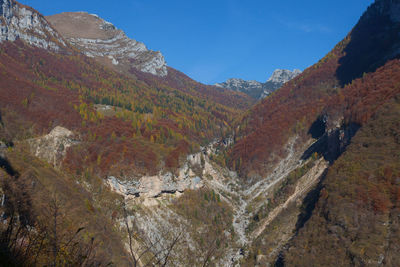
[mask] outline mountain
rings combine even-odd
[[[225,81],[227,82],[219,83],[218,83],[214,85],[220,88],[223,88],[238,92],[242,92],[254,98],[259,99],[263,93],[263,84],[259,82],[254,80],[250,81],[246,81],[242,79],[232,78]]]
[[[238,92],[242,92],[256,99],[262,99],[266,97],[273,92],[278,89],[284,84],[299,75],[302,71],[294,69],[294,71],[277,69],[268,80],[264,83],[252,80],[253,81],[246,81],[242,79],[235,79],[237,78],[228,79],[226,82],[214,84],[219,88],[223,88]]]
[[[86,55],[65,38],[39,13],[14,1],[1,1],[2,41],[0,45],[0,138],[1,194],[4,200],[0,208],[4,218],[0,228],[1,233],[9,238],[1,238],[0,261],[6,265],[50,265],[82,265],[84,260],[88,266],[112,262],[117,266],[129,266],[133,261],[131,253],[123,248],[129,243],[125,222],[140,232],[143,239],[137,237],[138,247],[142,249],[155,240],[149,237],[160,238],[133,221],[140,213],[135,211],[136,201],[144,202],[138,205],[147,211],[147,206],[163,198],[173,197],[197,189],[204,183],[201,167],[207,160],[202,152],[206,146],[227,132],[231,132],[232,122],[240,113],[251,105],[252,100],[244,94],[236,93],[197,83],[179,71],[169,68],[167,76],[158,76],[133,68],[126,73]],[[217,202],[210,189],[202,188],[201,194],[210,194],[210,201],[204,204],[213,209],[212,213],[228,225],[231,214],[226,203]],[[176,215],[175,219],[186,220],[179,203],[171,203],[166,212]],[[198,227],[209,227],[220,234],[224,226],[212,227],[214,221],[206,219]],[[146,254],[146,259],[156,262],[157,248],[153,246]],[[193,248],[199,248],[201,243],[195,237],[189,236]],[[171,228],[166,230],[164,240],[171,238]],[[53,251],[56,256],[52,259],[46,251]],[[113,189],[130,186],[127,191]],[[18,240],[31,240],[29,244]],[[54,220],[60,222],[55,224],[48,223]]]
[[[122,74],[145,83],[151,87],[159,87],[167,90],[176,89],[192,96],[201,98],[208,101],[214,101],[229,106],[234,103],[234,106],[241,109],[248,107],[255,101],[246,95],[238,93],[233,94],[227,90],[217,90],[212,86],[206,86],[191,79],[184,74],[172,68],[167,66],[164,58],[160,52],[148,50],[144,44],[136,41],[127,37],[123,31],[118,29],[112,24],[94,14],[89,14],[86,12],[67,12],[46,17],[51,24],[76,50],[94,59],[101,64]]]
[[[400,1],[381,0],[371,5],[348,36],[348,44],[345,50],[346,54],[339,60],[340,64],[336,74],[340,79],[340,84],[345,84],[343,95],[347,99],[345,115],[349,123],[356,122],[361,126],[346,150],[331,167],[323,180],[319,193],[309,202],[315,208],[302,224],[297,236],[286,245],[281,254],[280,262],[295,262],[304,266],[304,258],[318,265],[330,266],[334,262],[339,265],[396,266],[400,261],[398,253],[400,202],[399,194],[400,160],[398,152],[400,148],[399,131],[400,91],[398,85],[400,78],[400,38],[398,34],[400,27]],[[331,108],[337,112],[334,107],[340,102],[338,97]],[[328,251],[335,251],[335,257],[330,256]],[[365,51],[369,56],[365,57]]]
[[[127,73],[132,67],[144,72],[163,77],[167,75],[167,65],[163,56],[160,52],[148,50],[144,44],[135,40],[128,38],[124,32],[118,29],[112,24],[100,18],[94,14],[89,14],[85,12],[69,12],[46,17],[46,18],[56,30],[60,33],[75,47],[89,57],[93,57],[100,62],[109,66],[112,66],[119,71]]]
[[[350,33],[322,59],[258,103],[246,94],[219,87],[203,85],[171,67],[166,67],[167,75],[153,74],[134,66],[135,60],[112,62],[108,55],[91,57],[88,51],[114,53],[112,49],[98,50],[100,41],[78,46],[68,35],[77,16],[85,17],[86,24],[77,18],[79,28],[88,27],[78,38],[103,41],[120,31],[98,17],[84,13],[62,13],[67,29],[57,29],[35,10],[13,1],[0,0],[2,36],[0,47],[0,232],[0,263],[6,266],[254,266],[399,266],[400,162],[399,154],[400,70],[400,1],[378,0],[370,6]],[[284,71],[279,71],[267,82],[280,83],[288,78]],[[117,55],[124,45],[135,44],[132,40],[115,45]]]
[[[377,0],[370,6],[350,33],[316,64],[307,69],[299,76],[287,83],[277,92],[255,106],[243,117],[235,137],[235,143],[227,154],[227,163],[237,171],[249,189],[264,186],[269,189],[261,192],[257,197],[249,202],[253,218],[249,227],[254,239],[246,266],[275,264],[279,266],[377,266],[381,265],[396,266],[400,262],[396,252],[398,245],[398,219],[398,209],[399,201],[397,180],[399,168],[398,146],[399,122],[398,116],[400,68],[399,31],[400,1]]]
[[[66,44],[61,36],[49,24],[43,16],[36,12],[31,8],[11,0],[2,0],[0,3],[0,15],[2,19],[0,22],[0,42],[9,41],[14,41],[18,39],[23,40],[32,45],[38,47],[55,51],[58,51],[66,48]]]
[[[232,154],[235,161],[241,159],[242,163],[248,171],[241,170],[247,173],[251,172],[255,175],[265,173],[268,165],[287,153],[283,147],[288,144],[290,139],[294,137],[304,139],[308,138],[309,131],[314,122],[318,124],[318,118],[323,118],[327,130],[331,130],[338,125],[349,124],[353,120],[360,125],[381,105],[396,92],[394,87],[392,93],[380,95],[376,93],[369,96],[380,99],[375,105],[366,105],[362,118],[353,110],[360,107],[365,99],[359,97],[361,102],[357,105],[347,98],[355,97],[357,89],[350,85],[369,74],[375,72],[389,61],[397,58],[399,54],[398,46],[400,42],[400,37],[395,33],[399,27],[394,10],[397,10],[397,1],[376,1],[360,19],[358,23],[346,38],[335,46],[333,50],[317,63],[304,71],[301,75],[287,83],[275,94],[253,108],[242,120],[240,129],[237,133],[237,142]],[[328,111],[335,115],[329,120]],[[387,10],[381,14],[380,10]],[[380,91],[385,89],[379,86]],[[339,94],[341,99],[337,100]]]

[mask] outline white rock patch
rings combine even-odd
[[[66,45],[61,36],[55,31],[54,31],[43,17],[37,13],[24,7],[21,7],[13,1],[9,0],[0,0],[0,43],[6,41],[13,41],[20,39],[31,45],[41,48],[57,51],[62,47],[65,47]],[[57,42],[53,41],[57,39]]]
[[[27,141],[30,146],[31,152],[36,156],[46,161],[56,167],[59,167],[66,154],[67,149],[78,142],[74,137],[74,133],[63,127],[57,125],[49,134],[39,138],[30,139]]]

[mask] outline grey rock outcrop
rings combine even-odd
[[[167,65],[163,56],[160,52],[147,49],[144,44],[133,39],[128,38],[124,32],[118,29],[112,24],[106,21],[94,14],[89,14],[85,12],[68,12],[46,17],[55,28],[75,47],[89,57],[93,57],[102,63],[110,66],[120,71],[129,72],[131,68],[135,68],[141,71],[162,77],[167,76]]]
[[[60,126],[56,126],[48,135],[41,137],[27,140],[29,145],[30,145],[31,153],[43,160],[44,160],[51,164],[55,167],[60,167],[61,163],[65,156],[68,148],[77,143],[78,143],[73,132],[72,132],[67,129]]]
[[[254,98],[258,99],[262,99],[266,97],[273,92],[281,87],[285,83],[298,76],[302,72],[300,70],[296,69],[292,71],[288,70],[277,69],[268,80],[264,83],[252,80],[248,81],[241,79],[237,79],[235,78],[229,79],[225,82],[215,84],[215,86],[239,92],[242,92]]]
[[[0,43],[6,41],[13,41],[20,39],[33,46],[41,48],[48,49],[55,51],[59,51],[61,48],[66,47],[66,44],[61,36],[53,29],[42,15],[30,8],[22,5],[12,0],[0,0]]]
[[[263,84],[260,82],[254,80],[248,81],[242,79],[232,78],[226,81],[226,82],[214,84],[218,87],[225,88],[233,91],[242,92],[252,97],[257,99],[260,98],[260,97],[263,92]]]
[[[202,179],[192,170],[193,166],[201,166],[201,152],[193,155],[189,155],[186,162],[183,167],[179,170],[179,174],[177,175],[170,173],[170,172],[153,176],[144,176],[137,180],[128,179],[128,180],[119,178],[112,176],[108,176],[107,183],[112,190],[126,197],[138,197],[153,198],[158,197],[165,193],[173,194],[177,192],[183,192],[188,189],[195,190],[201,188],[204,184]]]
[[[285,83],[289,81],[297,76],[302,73],[300,70],[296,69],[292,70],[294,71],[280,69],[276,69],[273,73],[271,77],[266,81],[269,82],[270,82],[283,85]]]
[[[155,176],[147,177],[143,177],[138,181],[126,181],[120,180],[113,176],[108,177],[108,184],[110,185],[111,189],[123,195],[128,196],[138,196],[143,195],[147,197],[157,197],[164,193],[168,193],[183,192],[188,189],[194,190],[200,188],[202,184],[201,178],[197,176],[192,178],[188,176],[181,177],[175,178],[171,173],[167,173],[167,174]]]

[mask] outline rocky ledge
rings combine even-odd
[[[107,183],[113,191],[127,198],[143,197],[144,198],[156,198],[164,194],[173,194],[178,192],[182,193],[186,190],[194,190],[199,189],[204,186],[202,178],[201,179],[202,173],[197,175],[193,169],[197,167],[202,169],[202,153],[198,153],[187,157],[187,161],[182,168],[180,168],[178,176],[169,172],[153,176],[146,176],[142,177],[138,180],[126,179],[117,178],[113,176],[109,176],[107,179]]]

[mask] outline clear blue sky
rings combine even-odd
[[[280,1],[264,0],[116,0],[69,0],[65,1],[43,0],[21,0],[20,2],[33,7],[46,16],[66,11],[84,11],[97,14],[126,32],[128,36],[144,43],[151,49],[161,51],[167,60],[168,65],[185,73],[196,80],[209,84],[220,82],[233,77],[251,80],[265,81],[276,68],[292,69],[296,68],[303,69],[313,64],[331,50],[335,44],[347,34],[373,0],[339,0],[333,1],[301,0],[284,0]]]

